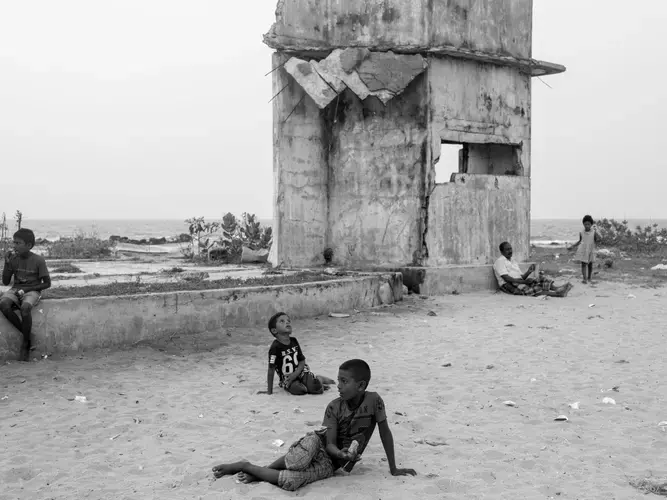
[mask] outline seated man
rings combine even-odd
[[[565,297],[573,286],[569,282],[560,287],[556,287],[553,281],[546,278],[541,273],[537,279],[528,277],[535,271],[535,265],[532,263],[527,272],[522,274],[518,264],[512,260],[513,251],[511,245],[507,242],[502,242],[499,247],[502,256],[496,260],[493,266],[493,270],[501,290],[506,293],[514,295],[519,295],[536,296],[545,295],[553,297]]]

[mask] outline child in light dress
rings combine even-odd
[[[584,228],[579,234],[579,241],[567,249],[570,250],[577,249],[574,260],[580,262],[584,284],[591,282],[592,276],[593,264],[595,257],[596,243],[600,242],[600,237],[596,230],[592,216],[586,214],[582,220]]]

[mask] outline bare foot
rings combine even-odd
[[[243,472],[237,473],[237,477],[241,483],[248,484],[256,482],[260,481],[259,480],[258,478],[250,474]]]
[[[582,282],[582,284],[586,284],[589,282],[585,279],[583,279]]]
[[[242,472],[243,466],[250,462],[242,460],[237,462],[228,464],[222,464],[214,466],[212,469],[215,477],[218,478],[222,477],[226,475],[233,475]]]
[[[332,385],[336,383],[335,381],[327,377],[320,375],[319,374],[316,378],[324,385]]]

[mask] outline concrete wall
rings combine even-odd
[[[508,145],[490,144],[469,144],[467,147],[467,170],[462,173],[474,174],[497,175],[522,175],[523,171],[522,166],[520,162],[521,152],[520,148]]]
[[[155,339],[176,334],[193,334],[208,331],[222,331],[226,327],[256,326],[267,334],[266,323],[271,315],[278,311],[286,311],[294,318],[312,317],[335,311],[366,308],[402,299],[402,278],[400,273],[384,273],[309,284],[204,291],[56,300],[44,300],[33,312],[33,344],[39,352],[67,352],[100,347],[109,347]],[[0,360],[17,358],[21,340],[20,334],[0,314]]]
[[[530,134],[531,82],[530,77],[513,68],[455,58],[431,56],[429,60],[428,76],[431,94],[433,141],[433,149],[436,157],[442,141],[479,144],[508,144],[521,146],[520,160],[526,176],[530,176]]]
[[[530,224],[530,178],[518,176],[496,176],[456,174],[453,182],[436,185],[430,197],[426,243],[429,255],[424,265],[435,266],[469,264],[492,264],[499,255],[498,245],[506,239],[512,244],[516,261],[525,261],[529,254]]]
[[[266,43],[275,49],[306,50],[330,50],[334,48],[354,46],[383,50],[407,51],[427,48],[452,47],[520,58],[531,58],[532,16],[532,0],[326,0],[279,0],[276,14],[276,22],[265,38]]]
[[[290,76],[283,70],[273,71],[274,96],[284,89],[273,101],[274,137],[274,211],[273,242],[270,259],[275,265],[282,263],[288,266],[306,266],[323,261],[322,253],[325,248],[328,223],[327,185],[328,175],[323,127],[319,109]],[[273,67],[279,67],[287,58],[276,53],[273,57]]]
[[[425,77],[421,76],[411,83],[404,93],[388,102],[386,106],[373,97],[362,101],[349,91],[330,109],[336,115],[330,118],[332,143],[329,156],[329,244],[334,250],[334,263],[354,266],[367,264],[406,265],[418,260],[421,249],[422,226],[420,222],[423,199],[428,127],[426,81]]]

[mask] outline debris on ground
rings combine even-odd
[[[514,402],[510,400],[506,401],[504,401],[503,404],[510,407],[517,407],[518,405]]]
[[[628,483],[632,486],[645,494],[652,493],[661,496],[667,496],[667,480],[658,480],[651,478],[646,478],[638,480],[632,480]]]
[[[350,314],[342,313],[335,313],[331,312],[333,313],[329,313],[329,317],[336,318],[349,318],[350,316]]]
[[[613,398],[605,397],[602,401],[603,404],[608,404],[615,405],[616,403],[616,402]]]
[[[559,415],[553,420],[556,421],[567,421],[569,420],[567,416],[563,415]]]

